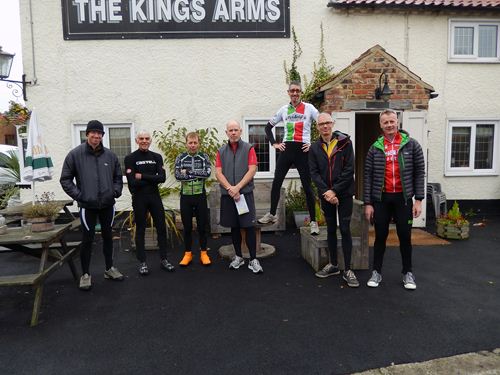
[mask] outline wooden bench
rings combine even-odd
[[[363,201],[354,200],[353,214],[351,220],[351,230],[353,246],[352,249],[351,266],[352,270],[369,269],[369,264],[368,226],[368,223],[364,215]],[[301,255],[312,267],[316,272],[322,269],[329,261],[329,253],[327,241],[327,231],[326,227],[320,227],[320,234],[315,236],[311,235],[309,226],[300,228],[301,242]],[[338,229],[337,234],[338,263],[339,269],[344,269],[344,261],[340,233]]]

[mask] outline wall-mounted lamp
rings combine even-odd
[[[378,86],[375,90],[375,99],[379,100],[380,99],[381,99],[386,102],[388,101],[390,97],[393,93],[389,87],[388,82],[388,78],[387,73],[384,71],[380,74]],[[381,86],[381,82],[383,75],[385,78],[383,89]]]
[[[0,80],[3,81],[16,84],[22,91],[22,94],[24,101],[27,101],[26,92],[26,85],[31,83],[30,81],[26,81],[26,76],[24,73],[22,76],[22,80],[20,81],[11,80],[5,79],[9,77],[12,64],[15,54],[11,54],[2,50],[0,45]],[[13,93],[16,97],[21,95],[16,95],[18,92],[18,90],[14,88]],[[7,87],[12,88],[12,85],[8,84],[7,83]]]

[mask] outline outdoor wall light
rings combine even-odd
[[[17,85],[22,91],[22,94],[24,101],[27,101],[26,92],[26,85],[31,83],[30,81],[26,81],[26,76],[24,73],[22,76],[22,80],[20,81],[10,80],[6,79],[9,77],[12,64],[15,54],[11,54],[2,50],[2,48],[0,45],[0,80],[3,81],[8,82],[7,87],[12,90],[12,83]],[[16,97],[20,96],[18,89],[14,87],[13,93]]]
[[[388,101],[390,97],[393,93],[389,87],[388,82],[388,77],[386,71],[383,71],[379,78],[379,81],[378,86],[375,90],[375,99],[379,100],[381,99],[386,102]],[[383,89],[381,86],[381,81],[383,76],[385,77]]]

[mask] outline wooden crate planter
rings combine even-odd
[[[41,217],[39,218],[31,218],[27,221],[31,223],[31,231],[34,232],[42,232],[49,231],[54,229],[54,222],[55,221],[50,218]]]
[[[364,211],[363,202],[356,200],[354,201],[353,214],[351,220],[352,248],[351,267],[354,270],[361,270],[369,268],[368,223],[364,215]],[[326,227],[320,227],[320,234],[315,236],[311,235],[309,226],[300,228],[301,242],[301,255],[312,267],[316,272],[322,269],[329,261],[329,254],[327,240],[327,231]],[[344,270],[344,260],[343,256],[340,231],[337,232],[338,265],[340,269]]]
[[[210,229],[212,234],[228,233],[230,232],[230,228],[220,226],[220,186],[218,185],[212,187],[208,197],[210,212]],[[272,185],[272,182],[254,181],[255,185],[254,193],[254,197],[256,209],[256,219],[257,219],[265,215],[270,209],[270,193]],[[280,193],[280,198],[277,209],[278,222],[271,225],[262,226],[262,231],[284,231],[286,226],[285,205],[285,190],[282,186]]]
[[[468,223],[460,225],[452,224],[445,224],[438,221],[437,224],[437,236],[448,239],[469,239],[469,234],[470,224]]]

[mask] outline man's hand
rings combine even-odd
[[[374,209],[372,205],[365,205],[365,210],[364,208],[365,214],[365,216],[367,220],[370,224],[373,224]]]
[[[338,199],[334,191],[330,190],[328,190],[323,194],[323,198],[329,203],[336,205],[338,204]]]
[[[286,147],[286,146],[284,142],[281,143],[275,143],[274,142],[273,147],[276,149],[280,151],[284,151]]]
[[[135,173],[135,179],[140,180],[142,179],[142,174],[140,173]]]
[[[308,143],[304,143],[302,147],[302,151],[304,152],[308,152],[311,145]]]
[[[239,199],[239,193],[240,189],[236,186],[229,186],[227,189],[228,194],[234,199],[237,200]]]
[[[412,208],[413,218],[418,218],[420,215],[422,211],[422,207],[421,206],[422,202],[419,200],[415,200],[415,201]]]

